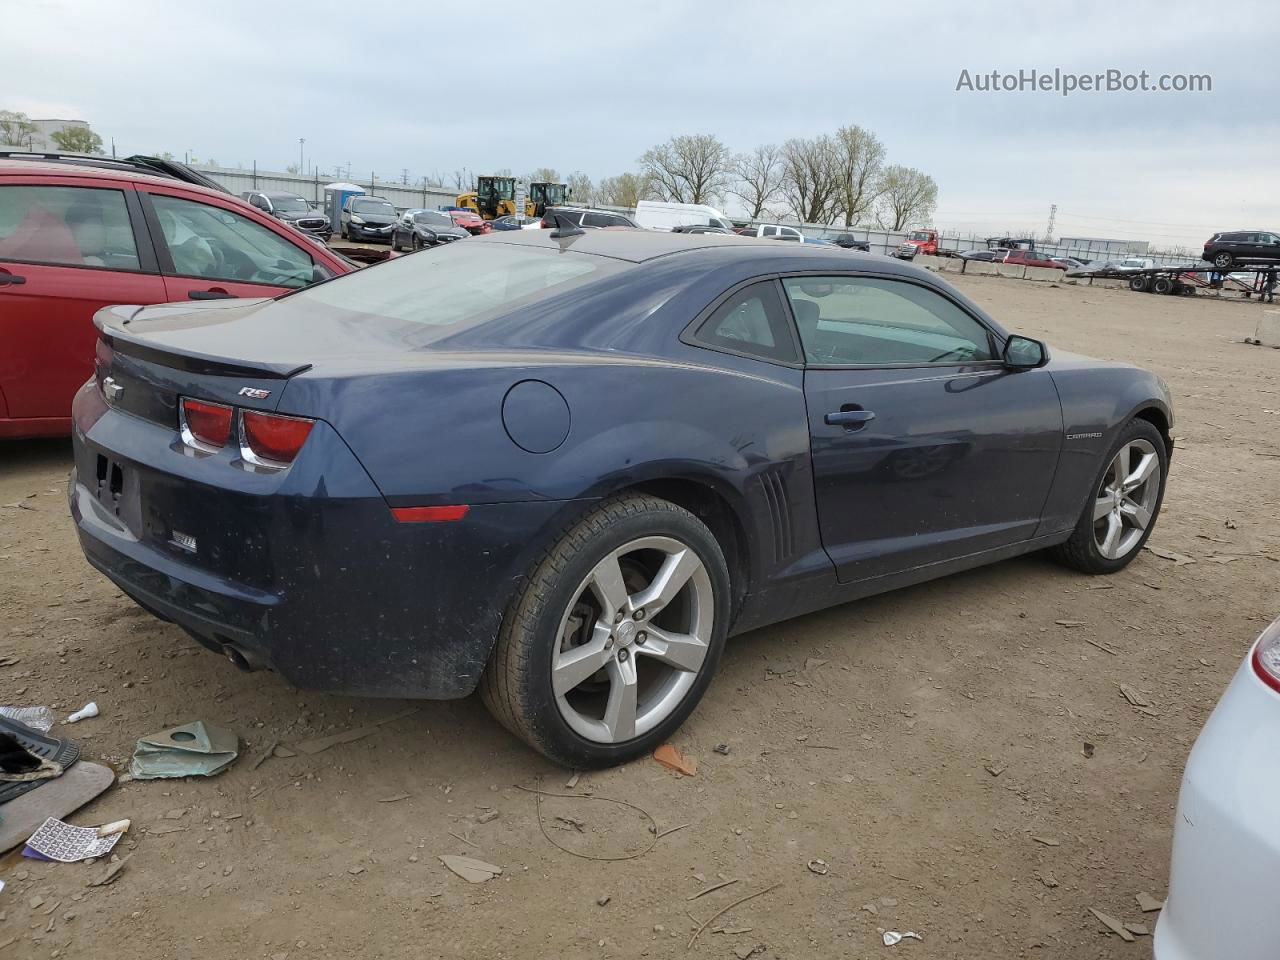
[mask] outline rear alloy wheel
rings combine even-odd
[[[1087,573],[1115,573],[1131,562],[1152,531],[1161,506],[1167,469],[1167,451],[1159,431],[1147,421],[1134,419],[1124,429],[1070,539],[1055,549],[1057,559]]]
[[[729,581],[723,554],[709,530],[694,515],[670,502],[646,496],[630,496],[606,502],[567,531],[537,565],[507,616],[480,687],[484,703],[498,720],[544,755],[567,766],[586,768],[617,764],[652,749],[666,740],[696,706],[715,672],[727,629]]]
[[[1223,251],[1215,254],[1212,261],[1214,266],[1219,270],[1227,270],[1232,267],[1234,260],[1232,255],[1228,252]]]

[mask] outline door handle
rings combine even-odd
[[[851,430],[859,429],[876,417],[875,412],[859,409],[841,409],[840,411],[827,413],[824,420],[827,425],[839,425]]]
[[[189,290],[188,295],[189,299],[196,300],[208,300],[234,298],[235,295],[221,288],[212,288],[207,290]]]
[[[26,277],[24,276],[11,274],[6,272],[0,271],[0,285],[20,285],[26,283]]]

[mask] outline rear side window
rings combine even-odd
[[[0,259],[28,262],[137,271],[139,262],[124,195],[120,190],[77,187],[0,185]]]
[[[625,269],[621,262],[600,257],[504,244],[455,243],[445,246],[428,257],[403,257],[288,296],[285,302],[305,311],[328,306],[357,321],[363,317],[421,325],[427,335],[415,338],[416,342],[430,342],[464,327],[507,313]]]
[[[696,339],[705,345],[772,361],[794,362],[798,360],[785,312],[773,281],[763,281],[748,286],[734,293],[712,313],[695,334]]]

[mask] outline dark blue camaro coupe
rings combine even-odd
[[[536,749],[564,764],[587,767],[621,762],[667,739],[708,688],[727,635],[1044,547],[1088,573],[1116,572],[1134,557],[1155,525],[1171,455],[1169,392],[1156,376],[1133,367],[1062,354],[1009,332],[933,274],[889,258],[724,236],[565,229],[559,231],[509,232],[405,257],[271,300],[109,308],[98,315],[97,374],[77,395],[71,509],[87,559],[138,603],[244,667],[274,667],[298,687],[394,697],[454,698],[479,690],[496,718]]]

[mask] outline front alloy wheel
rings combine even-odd
[[[1152,532],[1162,504],[1168,460],[1166,440],[1150,421],[1134,418],[1123,427],[1108,454],[1105,464],[1070,538],[1052,549],[1055,557],[1064,564],[1090,574],[1107,574],[1119,571],[1134,559]]]
[[[1216,254],[1213,259],[1214,266],[1220,270],[1227,270],[1233,265],[1233,258],[1231,254],[1224,251]]]
[[[1159,457],[1152,443],[1144,439],[1137,439],[1122,446],[1107,469],[1096,495],[1093,508],[1095,542],[1103,557],[1113,560],[1120,559],[1133,551],[1149,526],[1160,494],[1162,474]]]
[[[712,679],[724,641],[729,615],[729,572],[718,541],[696,516],[676,504],[647,495],[631,494],[607,500],[562,532],[534,566],[504,616],[497,643],[479,688],[487,708],[504,726],[546,756],[569,767],[588,768],[614,765],[653,749],[667,739],[691,713]]]

